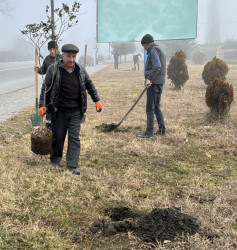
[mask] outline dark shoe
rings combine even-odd
[[[51,164],[52,166],[63,167],[62,163],[60,161],[59,163],[51,162]]]
[[[166,135],[166,131],[160,130],[158,130],[158,131],[153,134],[155,135]]]
[[[153,135],[151,135],[144,133],[145,134],[141,134],[136,136],[137,138],[146,139],[153,139]]]
[[[72,168],[68,167],[68,169],[71,173],[76,175],[80,175],[80,172],[78,168]]]

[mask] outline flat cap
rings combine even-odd
[[[78,53],[79,52],[79,48],[75,45],[71,44],[65,44],[64,46],[63,44],[61,51],[64,52]]]

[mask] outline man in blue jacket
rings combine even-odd
[[[162,91],[166,76],[166,57],[164,51],[160,47],[160,46],[155,43],[153,38],[149,33],[143,36],[141,42],[142,46],[147,50],[147,59],[145,67],[145,85],[147,88],[147,99],[146,106],[147,122],[146,133],[136,136],[143,139],[152,139],[154,134],[159,135],[166,135],[166,129],[165,125],[164,118],[160,105]],[[155,115],[158,123],[158,131],[154,133],[154,117]]]
[[[76,56],[79,51],[78,47],[72,44],[66,44],[62,46],[62,60],[55,64],[53,64],[48,68],[45,79],[45,85],[42,86],[40,98],[40,105],[39,114],[43,117],[47,109],[51,114],[52,120],[52,131],[53,135],[52,148],[52,152],[50,156],[51,164],[54,166],[62,167],[61,161],[63,154],[63,149],[66,135],[68,132],[68,145],[66,157],[67,169],[73,174],[79,175],[80,173],[78,166],[80,151],[80,141],[79,137],[80,129],[80,125],[87,108],[87,91],[96,105],[96,111],[100,112],[103,107],[96,89],[92,81],[84,67],[76,63]],[[46,89],[46,106],[44,106],[44,99],[45,87]]]

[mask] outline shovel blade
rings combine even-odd
[[[31,121],[33,126],[36,127],[41,125],[41,117],[38,112],[38,109],[37,109],[35,114],[32,114],[31,117]]]
[[[103,132],[110,132],[116,129],[119,125],[119,124],[112,123],[110,124],[106,124],[105,123],[101,124],[102,125],[95,127],[98,129],[102,131]]]

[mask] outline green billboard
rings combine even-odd
[[[98,42],[119,42],[140,41],[143,35],[148,33],[152,35],[155,40],[185,39],[196,38],[197,30],[197,22],[198,0],[140,0],[97,0],[97,38]]]

